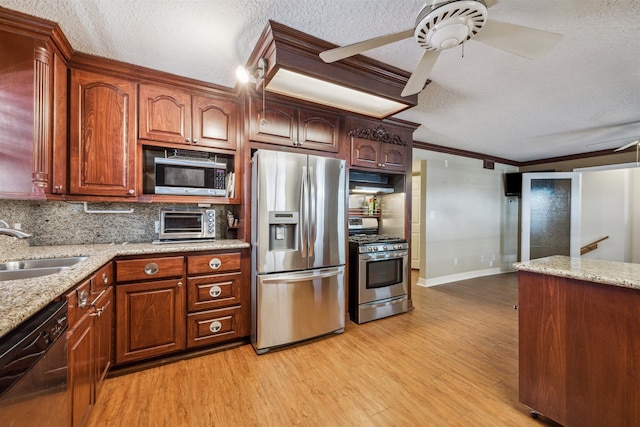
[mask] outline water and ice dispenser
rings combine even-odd
[[[298,243],[299,239],[297,238],[299,230],[299,213],[294,211],[269,211],[269,251],[286,250],[298,250]]]

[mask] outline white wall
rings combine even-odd
[[[609,239],[603,241],[598,244],[599,248],[582,256],[585,258],[602,259],[614,261],[629,262],[640,262],[640,194],[640,169],[624,169],[582,173],[582,194],[580,242],[582,246],[608,235]]]
[[[422,182],[426,187],[425,197],[422,203],[424,222],[424,233],[421,250],[426,262],[420,273],[419,284],[427,286],[500,272],[503,264],[504,251],[517,251],[517,233],[504,232],[514,228],[513,223],[517,223],[518,208],[512,209],[513,202],[508,206],[508,199],[504,196],[503,173],[517,171],[517,167],[496,164],[494,170],[484,169],[481,160],[415,149],[413,150],[414,170],[423,170]],[[420,161],[426,161],[426,166]]]

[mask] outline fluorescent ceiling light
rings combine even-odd
[[[384,118],[407,108],[406,104],[329,82],[313,77],[294,72],[280,67],[273,77],[268,81],[266,89],[272,92],[356,113],[378,118]]]

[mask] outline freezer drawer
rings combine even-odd
[[[344,266],[282,274],[258,275],[256,281],[255,303],[253,317],[253,325],[252,343],[257,353],[261,354],[274,347],[307,339],[333,332],[340,332],[344,331],[345,321]]]

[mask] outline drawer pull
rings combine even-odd
[[[85,288],[85,290],[76,289],[77,301],[77,305],[79,308],[83,308],[87,306],[88,300],[88,292]]]
[[[215,298],[221,295],[222,291],[220,287],[218,286],[213,286],[209,289],[209,293],[211,297]]]
[[[212,333],[216,333],[220,331],[222,327],[222,325],[218,320],[214,321],[210,324],[209,328]]]
[[[144,270],[145,274],[149,275],[153,275],[157,273],[159,270],[159,268],[157,264],[155,263],[147,263],[149,264],[145,265]]]
[[[222,264],[221,260],[217,258],[214,258],[209,261],[209,265],[211,269],[216,270],[220,268]]]
[[[103,284],[106,285],[109,283],[109,279],[107,274],[105,273],[103,273],[102,278]]]

